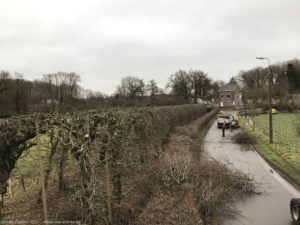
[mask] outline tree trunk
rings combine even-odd
[[[51,149],[50,156],[49,156],[47,168],[45,172],[44,183],[45,189],[47,189],[48,183],[49,178],[53,167],[53,158],[56,152],[56,151],[58,144],[58,138],[53,144],[53,139],[52,141],[53,136],[51,136]],[[24,192],[25,190],[25,186],[23,176],[21,176],[21,180],[23,188]],[[41,189],[39,193],[40,199],[39,198],[38,202],[41,202],[42,198],[41,200],[42,195],[42,191]]]
[[[4,195],[2,194],[0,194],[0,208],[1,210],[4,206]],[[0,211],[0,216],[1,216],[1,212]],[[1,217],[0,217],[0,218],[1,218]]]
[[[48,180],[53,167],[53,158],[56,152],[58,144],[58,138],[53,145],[52,141],[51,144],[51,150],[50,155],[48,160],[48,164],[45,176],[44,182],[45,184],[45,188],[47,188],[48,184]]]
[[[91,185],[94,181],[92,180],[94,176],[92,174],[91,166],[89,161],[85,155],[81,155],[77,158],[80,166],[82,179],[82,183],[84,192],[84,194],[82,197],[83,206],[82,207],[84,211],[83,213],[83,217],[87,220],[87,224],[94,225],[96,222],[96,216],[94,206],[95,208],[94,198],[95,200],[94,195],[95,191]]]
[[[44,180],[44,171],[43,160],[41,152],[40,132],[39,123],[37,118],[35,122],[36,126],[36,133],[37,147],[38,155],[40,174],[41,183],[42,195],[43,204],[44,220],[46,223],[47,225],[48,223],[48,217],[47,200],[47,196],[45,188],[43,178]]]
[[[59,179],[59,190],[65,190],[66,186],[64,176],[65,167],[65,163],[67,158],[67,151],[64,147],[62,150],[62,154],[60,162]]]
[[[108,219],[109,224],[111,225],[112,223],[112,197],[111,178],[109,164],[109,153],[107,149],[106,148],[105,155],[105,167],[106,179],[106,183],[107,201]]]

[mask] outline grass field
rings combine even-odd
[[[40,169],[39,158],[36,144],[28,149],[24,151],[17,161],[14,169],[11,174],[12,181],[14,188],[14,192],[22,189],[20,182],[21,177],[23,177],[26,188],[27,189],[39,187],[38,181],[40,177]],[[49,138],[43,134],[41,137],[41,155],[44,169],[44,173],[49,167],[48,163],[48,159],[50,154],[51,148],[49,142]],[[57,176],[52,174],[58,174],[59,170],[59,165],[61,158],[61,151],[57,150],[57,154],[53,158],[53,165],[51,174],[55,177]],[[65,163],[65,171],[71,171],[75,168],[73,159],[69,153],[68,157]],[[33,139],[29,141],[35,142]]]
[[[254,121],[254,129],[246,125],[246,121],[244,118],[242,123],[244,128],[249,132],[253,132],[258,139],[258,151],[268,159],[272,162],[297,183],[300,185],[300,136],[297,132],[297,128],[296,124],[300,124],[300,114],[279,114],[281,113],[273,115],[273,144],[269,146],[269,118],[267,114],[263,115],[255,116]]]

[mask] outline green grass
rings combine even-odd
[[[36,145],[29,149],[25,150],[17,161],[15,169],[12,172],[12,176],[15,177],[22,175],[26,177],[31,177],[38,176],[39,174],[39,161],[37,147]],[[41,153],[43,161],[44,166],[46,166],[45,158],[48,157],[49,153],[49,147],[47,144],[48,140],[47,136],[41,136],[41,145],[42,143],[41,149]],[[35,142],[33,138],[30,142]]]
[[[300,124],[300,119],[299,114],[283,114],[279,114],[273,115],[273,144],[269,146],[269,119],[268,115],[259,115],[254,118],[254,130],[246,125],[246,121],[243,117],[242,122],[243,128],[249,132],[254,133],[258,140],[258,151],[271,161],[285,173],[289,175],[296,183],[300,184],[300,136],[297,131],[296,124]]]
[[[17,161],[14,169],[12,172],[11,176],[16,179],[17,179],[21,176],[22,176],[27,179],[25,180],[31,179],[36,180],[39,178],[40,172],[40,167],[38,150],[36,145],[35,145],[30,148],[24,151],[20,157]],[[48,161],[51,149],[51,147],[49,141],[49,137],[46,135],[41,135],[41,154],[44,171],[48,168]],[[60,149],[57,149],[56,153],[53,158],[53,169],[52,173],[58,173],[59,162],[60,162],[61,157],[61,153]],[[66,168],[70,167],[70,159],[73,159],[72,158],[69,153],[66,163]],[[30,142],[35,142],[33,138]]]

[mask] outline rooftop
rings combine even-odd
[[[222,87],[220,87],[219,92],[226,91],[235,91],[239,89],[237,85],[229,84],[226,85]]]

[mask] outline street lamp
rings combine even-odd
[[[269,81],[268,83],[269,89],[268,87],[269,91],[269,143],[272,144],[273,142],[273,134],[272,117],[272,99],[271,92],[272,78],[271,73],[270,62],[269,58],[260,57],[256,57],[256,59],[261,60],[267,60],[268,64],[269,79],[267,80]]]

